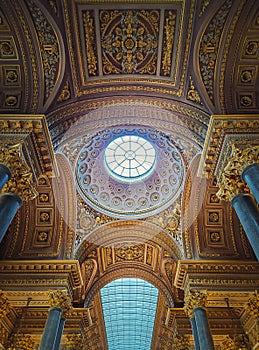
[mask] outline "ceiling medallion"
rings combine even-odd
[[[81,150],[76,165],[76,172],[77,186],[79,193],[86,203],[96,210],[106,215],[117,218],[128,219],[144,218],[164,210],[178,198],[183,183],[184,171],[183,161],[180,152],[169,137],[152,129],[130,126],[104,130],[90,138]]]

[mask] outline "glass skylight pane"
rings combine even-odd
[[[112,175],[116,177],[122,177],[121,181],[130,182],[134,179],[138,180],[140,178],[146,177],[153,170],[155,162],[156,157],[155,150],[151,143],[143,138],[133,135],[124,135],[126,136],[121,136],[111,142],[107,147],[105,151],[104,156],[105,162]],[[124,171],[118,166],[121,166],[129,169],[129,171]],[[114,160],[117,163],[118,167],[115,167],[113,164]]]
[[[147,282],[136,278],[123,278],[114,281],[102,288],[100,292],[101,296],[108,346],[108,350],[149,350],[151,346],[152,335],[157,304],[158,294],[158,290],[153,286]]]

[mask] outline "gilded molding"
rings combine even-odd
[[[83,22],[85,34],[85,44],[86,48],[87,62],[88,72],[90,76],[95,76],[97,73],[97,64],[98,62],[96,57],[94,48],[95,46],[95,36],[94,21],[92,17],[91,19],[90,12],[91,11],[87,11],[83,13]]]
[[[41,287],[43,292],[47,291],[51,288],[55,289],[60,288],[64,288],[71,292],[74,301],[80,301],[81,297],[83,282],[79,264],[77,260],[46,260],[40,261],[30,260],[15,261],[10,260],[6,261],[0,261],[0,272],[2,288],[3,290],[7,290],[11,287],[19,287],[21,291],[28,290],[30,287],[34,291]]]
[[[219,179],[225,167],[231,152],[231,148],[234,143],[237,148],[243,149],[258,145],[259,125],[259,114],[250,114],[245,115],[212,115],[209,124],[198,171],[198,176],[202,176],[204,174],[207,178],[211,179],[216,176]],[[221,151],[224,147],[224,152]]]
[[[215,265],[215,262],[206,260],[179,260],[176,272],[176,275],[174,283],[176,287],[186,291],[192,288],[206,288],[207,291],[213,291],[221,289],[223,291],[231,290],[232,292],[249,291],[254,290],[259,288],[259,262],[243,262],[236,260],[231,261],[222,260]]]
[[[176,18],[176,13],[169,11],[167,16],[165,20],[165,24],[164,31],[165,32],[164,37],[165,35],[164,41],[164,45],[165,49],[164,50],[164,54],[162,60],[162,70],[164,75],[170,75],[172,62],[172,55],[174,39],[175,30]]]

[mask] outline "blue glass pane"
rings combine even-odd
[[[143,280],[135,278],[123,278],[114,281],[102,288],[100,292],[101,297],[108,344],[108,350],[149,350],[151,346],[151,343],[158,298],[158,290],[154,286]]]

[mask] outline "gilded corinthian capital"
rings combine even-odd
[[[240,193],[248,193],[250,192],[248,187],[241,177],[242,172],[247,166],[252,164],[258,162],[259,154],[259,146],[248,146],[243,149],[237,148],[233,143],[232,147],[231,156],[228,158],[229,160],[220,177],[217,184],[219,188],[217,195],[221,200],[226,200],[230,201],[236,195]]]
[[[64,290],[53,290],[49,292],[50,304],[53,307],[58,307],[62,309],[63,316],[66,317],[68,313],[72,310],[72,306],[70,297],[68,296],[66,291]]]
[[[258,316],[259,318],[259,296],[257,290],[249,299],[247,304],[246,307],[247,312],[252,316],[257,318]]]
[[[193,310],[196,308],[201,307],[205,307],[206,302],[207,298],[207,292],[205,291],[190,291],[190,292],[185,298],[185,303],[184,310],[188,317],[191,318],[194,316]]]
[[[0,291],[0,319],[5,317],[10,311],[11,307],[9,302],[2,291]]]
[[[4,164],[11,170],[12,176],[10,180],[4,186],[2,191],[5,192],[15,193],[19,195],[24,201],[33,200],[37,195],[36,186],[33,182],[33,174],[30,168],[24,160],[22,152],[22,144],[10,145],[0,144],[0,163]]]

